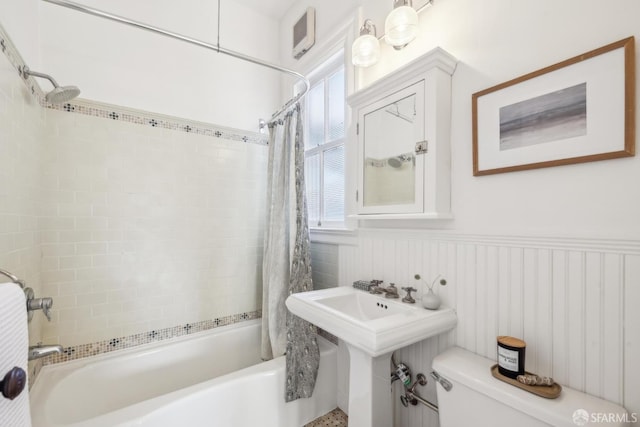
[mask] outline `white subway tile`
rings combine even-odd
[[[90,242],[86,243],[78,243],[75,245],[76,251],[78,255],[89,255],[104,254],[108,252],[108,244],[105,242]]]
[[[74,255],[76,252],[76,245],[72,243],[61,243],[57,244],[46,244],[42,245],[41,249],[43,256],[61,256]]]
[[[91,256],[86,256],[75,255],[77,256],[65,257],[59,257],[59,265],[60,269],[74,269],[91,267],[92,263],[92,259]]]
[[[44,283],[60,283],[74,281],[76,278],[75,274],[75,270],[59,270],[55,271],[43,271],[41,275],[42,279]]]
[[[91,234],[91,230],[72,230],[66,231],[64,230],[59,232],[59,242],[64,243],[88,242],[92,241]]]
[[[39,220],[39,225],[40,229],[45,230],[73,230],[75,227],[75,222],[73,217],[40,217]]]
[[[105,304],[108,300],[108,296],[106,292],[100,292],[102,293],[80,294],[76,295],[76,303],[78,307],[85,306],[91,306],[99,304]]]
[[[89,318],[91,314],[91,307],[76,307],[72,308],[66,308],[57,310],[60,322],[67,321],[81,321],[85,320]]]
[[[92,316],[106,316],[122,312],[122,303],[106,303],[104,304],[100,304],[92,305],[91,310],[92,308]]]
[[[41,266],[41,271],[57,270],[60,268],[59,257],[48,257],[44,256],[46,257],[42,257]]]

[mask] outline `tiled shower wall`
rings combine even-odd
[[[44,112],[31,95],[11,62],[20,61],[19,56],[0,30],[0,40],[4,40],[4,54],[0,53],[0,268],[7,270],[24,280],[38,295],[40,291],[40,238],[37,219],[42,207],[40,201],[40,171],[42,167],[42,135],[44,128]],[[36,316],[30,325],[31,344],[36,343],[40,335],[41,316]],[[9,281],[4,276],[0,276],[0,284]]]
[[[45,214],[38,220],[42,234],[42,270],[43,292],[55,299],[54,319],[44,327],[44,340],[69,346],[118,337],[260,309],[260,285],[267,146],[223,139],[120,121],[71,113],[64,110],[47,110],[46,146],[44,152]]]
[[[450,232],[435,232],[412,230],[360,230],[357,246],[340,246],[340,283],[344,285],[361,278],[374,278],[393,281],[403,286],[415,283],[413,276],[417,272],[427,279],[441,273],[448,281],[447,286],[437,288],[445,304],[457,310],[458,324],[454,331],[398,351],[398,360],[407,363],[415,374],[421,372],[429,375],[432,358],[447,348],[456,345],[491,359],[496,357],[496,335],[511,335],[523,338],[527,343],[526,370],[552,377],[561,384],[623,405],[631,412],[640,413],[640,372],[635,365],[640,358],[640,315],[636,306],[640,298],[640,242],[635,241],[456,235]],[[429,427],[437,425],[437,415],[422,405],[406,408],[401,406],[396,395],[396,427]],[[436,401],[435,386],[430,379],[428,386],[418,391],[432,401]]]

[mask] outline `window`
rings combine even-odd
[[[318,68],[311,76],[311,88],[307,96],[306,112],[305,171],[309,223],[310,227],[344,227],[344,200],[345,174],[344,170],[345,150],[345,75],[344,64],[334,59]],[[336,55],[341,61],[343,55]]]

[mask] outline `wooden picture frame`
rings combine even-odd
[[[635,56],[634,37],[630,37],[473,94],[472,100],[473,152],[473,174],[476,176],[635,156]]]

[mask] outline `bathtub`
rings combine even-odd
[[[124,427],[229,426],[298,427],[336,408],[337,371],[336,346],[318,336],[321,354],[320,368],[313,398],[284,403],[285,358],[281,357],[265,362],[260,361],[260,320],[254,320],[165,341],[107,354],[43,367],[30,391],[30,401],[33,427]]]

